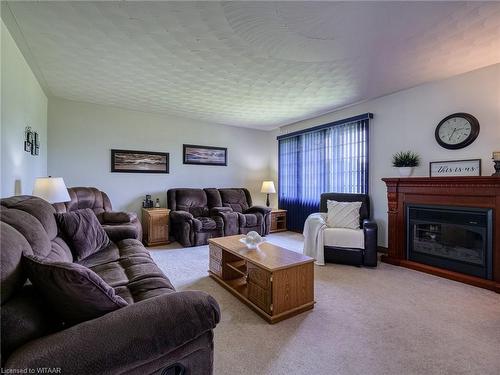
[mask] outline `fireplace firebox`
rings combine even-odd
[[[492,238],[492,209],[464,207],[454,207],[431,205],[407,204],[406,209],[407,235],[407,259],[413,261],[489,280],[493,280],[493,264],[492,259],[493,255]]]

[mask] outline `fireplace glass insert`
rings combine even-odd
[[[406,213],[407,227],[407,255],[409,260],[421,263],[487,279],[492,279],[492,209],[417,205],[408,205]]]

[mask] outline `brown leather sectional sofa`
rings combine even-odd
[[[167,202],[170,209],[170,219],[171,231],[176,240],[186,247],[207,244],[209,238],[240,234],[245,234],[251,231],[255,231],[264,236],[268,234],[270,229],[270,208],[261,206],[253,206],[251,196],[248,190],[244,188],[223,188],[219,189],[213,188],[198,189],[190,188],[176,188],[167,191]]]

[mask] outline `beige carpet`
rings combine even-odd
[[[215,374],[250,374],[254,375],[275,374],[426,374],[500,374],[500,294],[418,272],[381,263],[374,269],[337,265],[315,267],[315,309],[274,325],[268,324],[207,276],[208,260],[208,246],[182,248],[176,243],[166,247],[150,249],[154,258],[170,278],[178,290],[195,289],[206,291],[217,299],[221,307],[222,319],[215,331]],[[296,251],[301,251],[303,236],[286,232],[269,236],[267,240]]]

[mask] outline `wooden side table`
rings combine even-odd
[[[143,243],[147,246],[163,245],[169,243],[169,216],[170,210],[166,208],[142,208]]]
[[[285,231],[287,231],[287,210],[279,209],[273,209],[271,212],[271,224],[270,233],[280,232]]]

